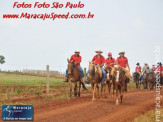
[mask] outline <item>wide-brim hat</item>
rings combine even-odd
[[[80,51],[79,50],[75,50],[75,53],[80,53]]]
[[[94,51],[97,53],[103,53],[103,51],[99,49],[100,50]]]
[[[125,51],[121,51],[120,50],[119,55],[121,54],[125,54]]]
[[[144,63],[144,65],[149,65],[146,63]]]

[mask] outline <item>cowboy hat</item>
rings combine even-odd
[[[100,49],[94,52],[98,53],[103,53],[103,50],[102,52]]]
[[[78,50],[76,50],[75,53],[80,53],[80,51]]]
[[[149,65],[146,63],[144,63],[144,65]]]
[[[119,55],[123,53],[124,55],[125,51],[121,51],[120,50]]]

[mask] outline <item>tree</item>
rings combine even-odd
[[[5,57],[1,55],[0,56],[0,63],[1,65],[5,63]]]

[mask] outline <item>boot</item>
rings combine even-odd
[[[68,78],[65,78],[64,82],[68,82]]]

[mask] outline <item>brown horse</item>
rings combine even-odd
[[[98,98],[99,96],[99,85],[98,85],[100,82],[101,81],[99,69],[100,67],[95,65],[93,62],[89,62],[89,69],[88,78],[90,82],[91,86],[93,90],[93,94],[92,101],[95,101],[97,97],[97,95],[98,93]],[[97,91],[97,94],[96,93]]]
[[[154,72],[150,72],[149,75],[149,86],[150,90],[153,90],[155,85],[156,85],[156,80]]]
[[[74,97],[78,97],[76,96],[80,97],[80,93],[81,83],[81,77],[80,73],[78,69],[74,64],[74,63],[69,61],[69,59],[67,59],[68,63],[68,75],[69,85],[70,91],[69,96],[71,99],[72,93],[72,83],[74,83],[75,84],[74,89]],[[78,88],[78,93],[77,91]],[[79,86],[78,84],[79,82]]]
[[[122,103],[123,95],[123,94],[125,90],[126,85],[125,87],[125,81],[126,77],[125,76],[125,72],[122,67],[117,67],[114,72],[114,74],[115,80],[113,81],[115,85],[116,93],[116,105],[120,104],[119,103],[119,100],[118,100],[120,96],[120,103]]]
[[[136,88],[139,89],[140,89],[141,84],[140,79],[140,74],[138,72],[134,72],[133,74],[133,78],[136,83]]]
[[[109,95],[110,98],[111,96],[111,84],[112,86],[111,77],[112,77],[111,74],[112,67],[108,66],[106,66],[105,68],[106,76],[105,74],[106,80],[106,84],[103,85],[102,88],[105,95],[105,99],[107,97],[106,94],[106,86],[107,84]],[[115,89],[113,85],[113,92],[114,94],[114,89]],[[113,81],[113,78],[112,79]]]
[[[148,89],[148,79],[149,73],[144,72],[143,77],[143,83],[144,89]]]

